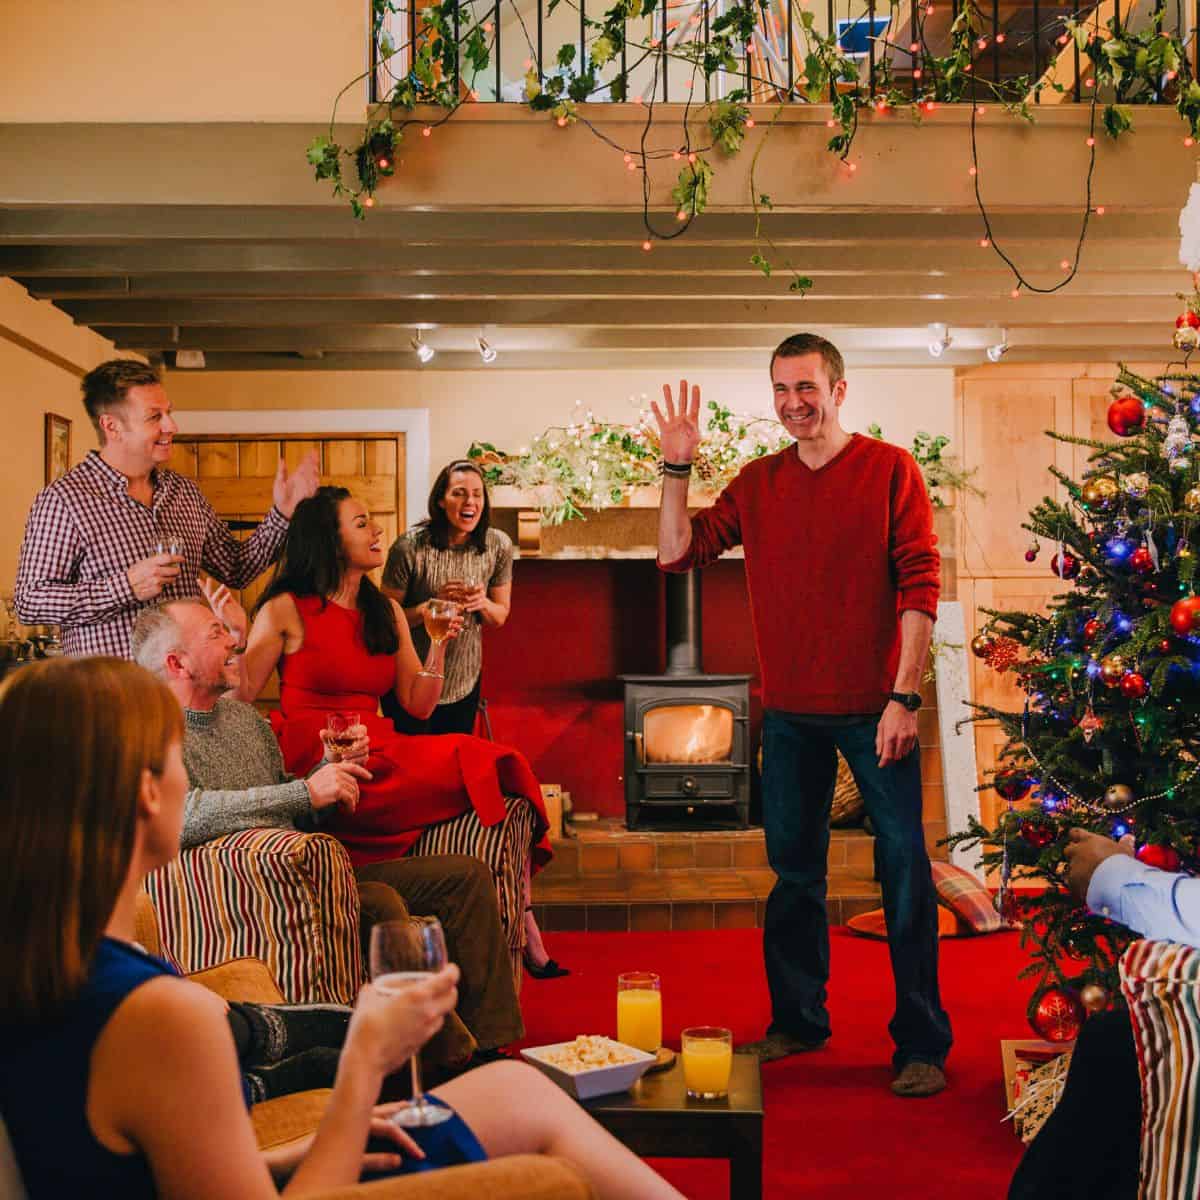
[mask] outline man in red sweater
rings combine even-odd
[[[843,359],[834,345],[813,334],[790,336],[773,352],[770,368],[776,414],[796,443],[747,465],[711,507],[688,519],[687,498],[691,462],[699,442],[699,388],[681,383],[677,405],[664,385],[665,412],[654,405],[664,462],[659,531],[659,564],[667,572],[700,568],[742,543],[762,682],[764,823],[769,862],[779,878],[767,902],[764,951],[773,1018],[765,1039],[746,1048],[767,1061],[822,1047],[831,1033],[825,993],[830,967],[825,885],[837,748],[849,763],[872,821],[896,994],[892,1091],[901,1096],[930,1096],[946,1086],[942,1067],[953,1039],[938,990],[936,897],[924,842],[917,723],[920,679],[929,650],[939,590],[939,559],[932,530],[932,510],[920,471],[907,451],[842,429],[838,413],[846,392]]]

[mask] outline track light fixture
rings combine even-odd
[[[478,349],[482,360],[484,364],[491,364],[496,360],[498,353],[487,341],[481,333],[477,340]]]
[[[428,364],[435,356],[436,352],[433,347],[423,342],[420,330],[416,330],[410,343],[413,350],[422,364]]]
[[[1010,348],[1008,341],[1006,329],[1002,329],[1000,333],[1000,340],[996,343],[987,347],[986,354],[989,361],[997,364]]]
[[[935,323],[928,326],[931,339],[928,345],[928,351],[932,358],[940,358],[951,345],[953,340],[949,333],[947,325],[943,323]]]

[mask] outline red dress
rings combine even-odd
[[[427,826],[456,817],[473,807],[485,827],[505,819],[505,795],[527,798],[539,815],[532,858],[535,870],[552,857],[547,835],[548,823],[539,785],[524,755],[511,748],[466,735],[408,736],[397,733],[389,721],[377,714],[380,697],[395,685],[395,656],[368,653],[361,635],[362,613],[315,597],[293,597],[305,628],[301,649],[280,659],[280,712],[273,715],[287,771],[303,777],[322,757],[319,732],[325,727],[329,711],[357,711],[370,736],[370,755],[365,765],[374,778],[360,782],[360,802],[352,815],[339,810],[323,827],[345,844],[355,867],[403,857]]]

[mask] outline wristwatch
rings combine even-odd
[[[919,710],[922,704],[922,700],[919,693],[898,692],[890,692],[889,699],[900,704],[906,709],[911,712],[915,712]]]

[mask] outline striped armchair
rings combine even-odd
[[[1121,986],[1129,1008],[1141,1082],[1142,1108],[1139,1200],[1171,1200],[1200,1194],[1200,950],[1170,942],[1136,941],[1126,950],[1120,962]]]
[[[252,957],[266,962],[288,1003],[352,1003],[364,976],[360,945],[358,890],[348,854],[332,836],[274,829],[254,829],[228,835],[188,850],[147,878],[146,890],[153,905],[161,954],[188,975],[236,958]],[[428,828],[409,853],[416,855],[465,854],[483,859],[493,874],[517,989],[522,979],[521,958],[524,946],[524,877],[535,819],[534,809],[524,800],[513,800],[502,823],[485,829],[473,812]]]
[[[146,890],[153,905],[162,955],[188,975],[233,959],[252,956],[266,963],[288,1003],[352,1003],[364,976],[360,943],[358,890],[349,859],[342,845],[330,836],[275,829],[254,829],[227,835],[188,850],[147,877]]]
[[[523,977],[522,958],[525,945],[524,913],[525,903],[524,883],[536,819],[535,810],[525,799],[509,798],[506,802],[506,816],[503,822],[490,827],[484,827],[473,810],[454,819],[429,827],[411,849],[410,855],[464,854],[482,859],[491,870],[497,891],[501,923],[507,939],[516,989],[519,994]]]

